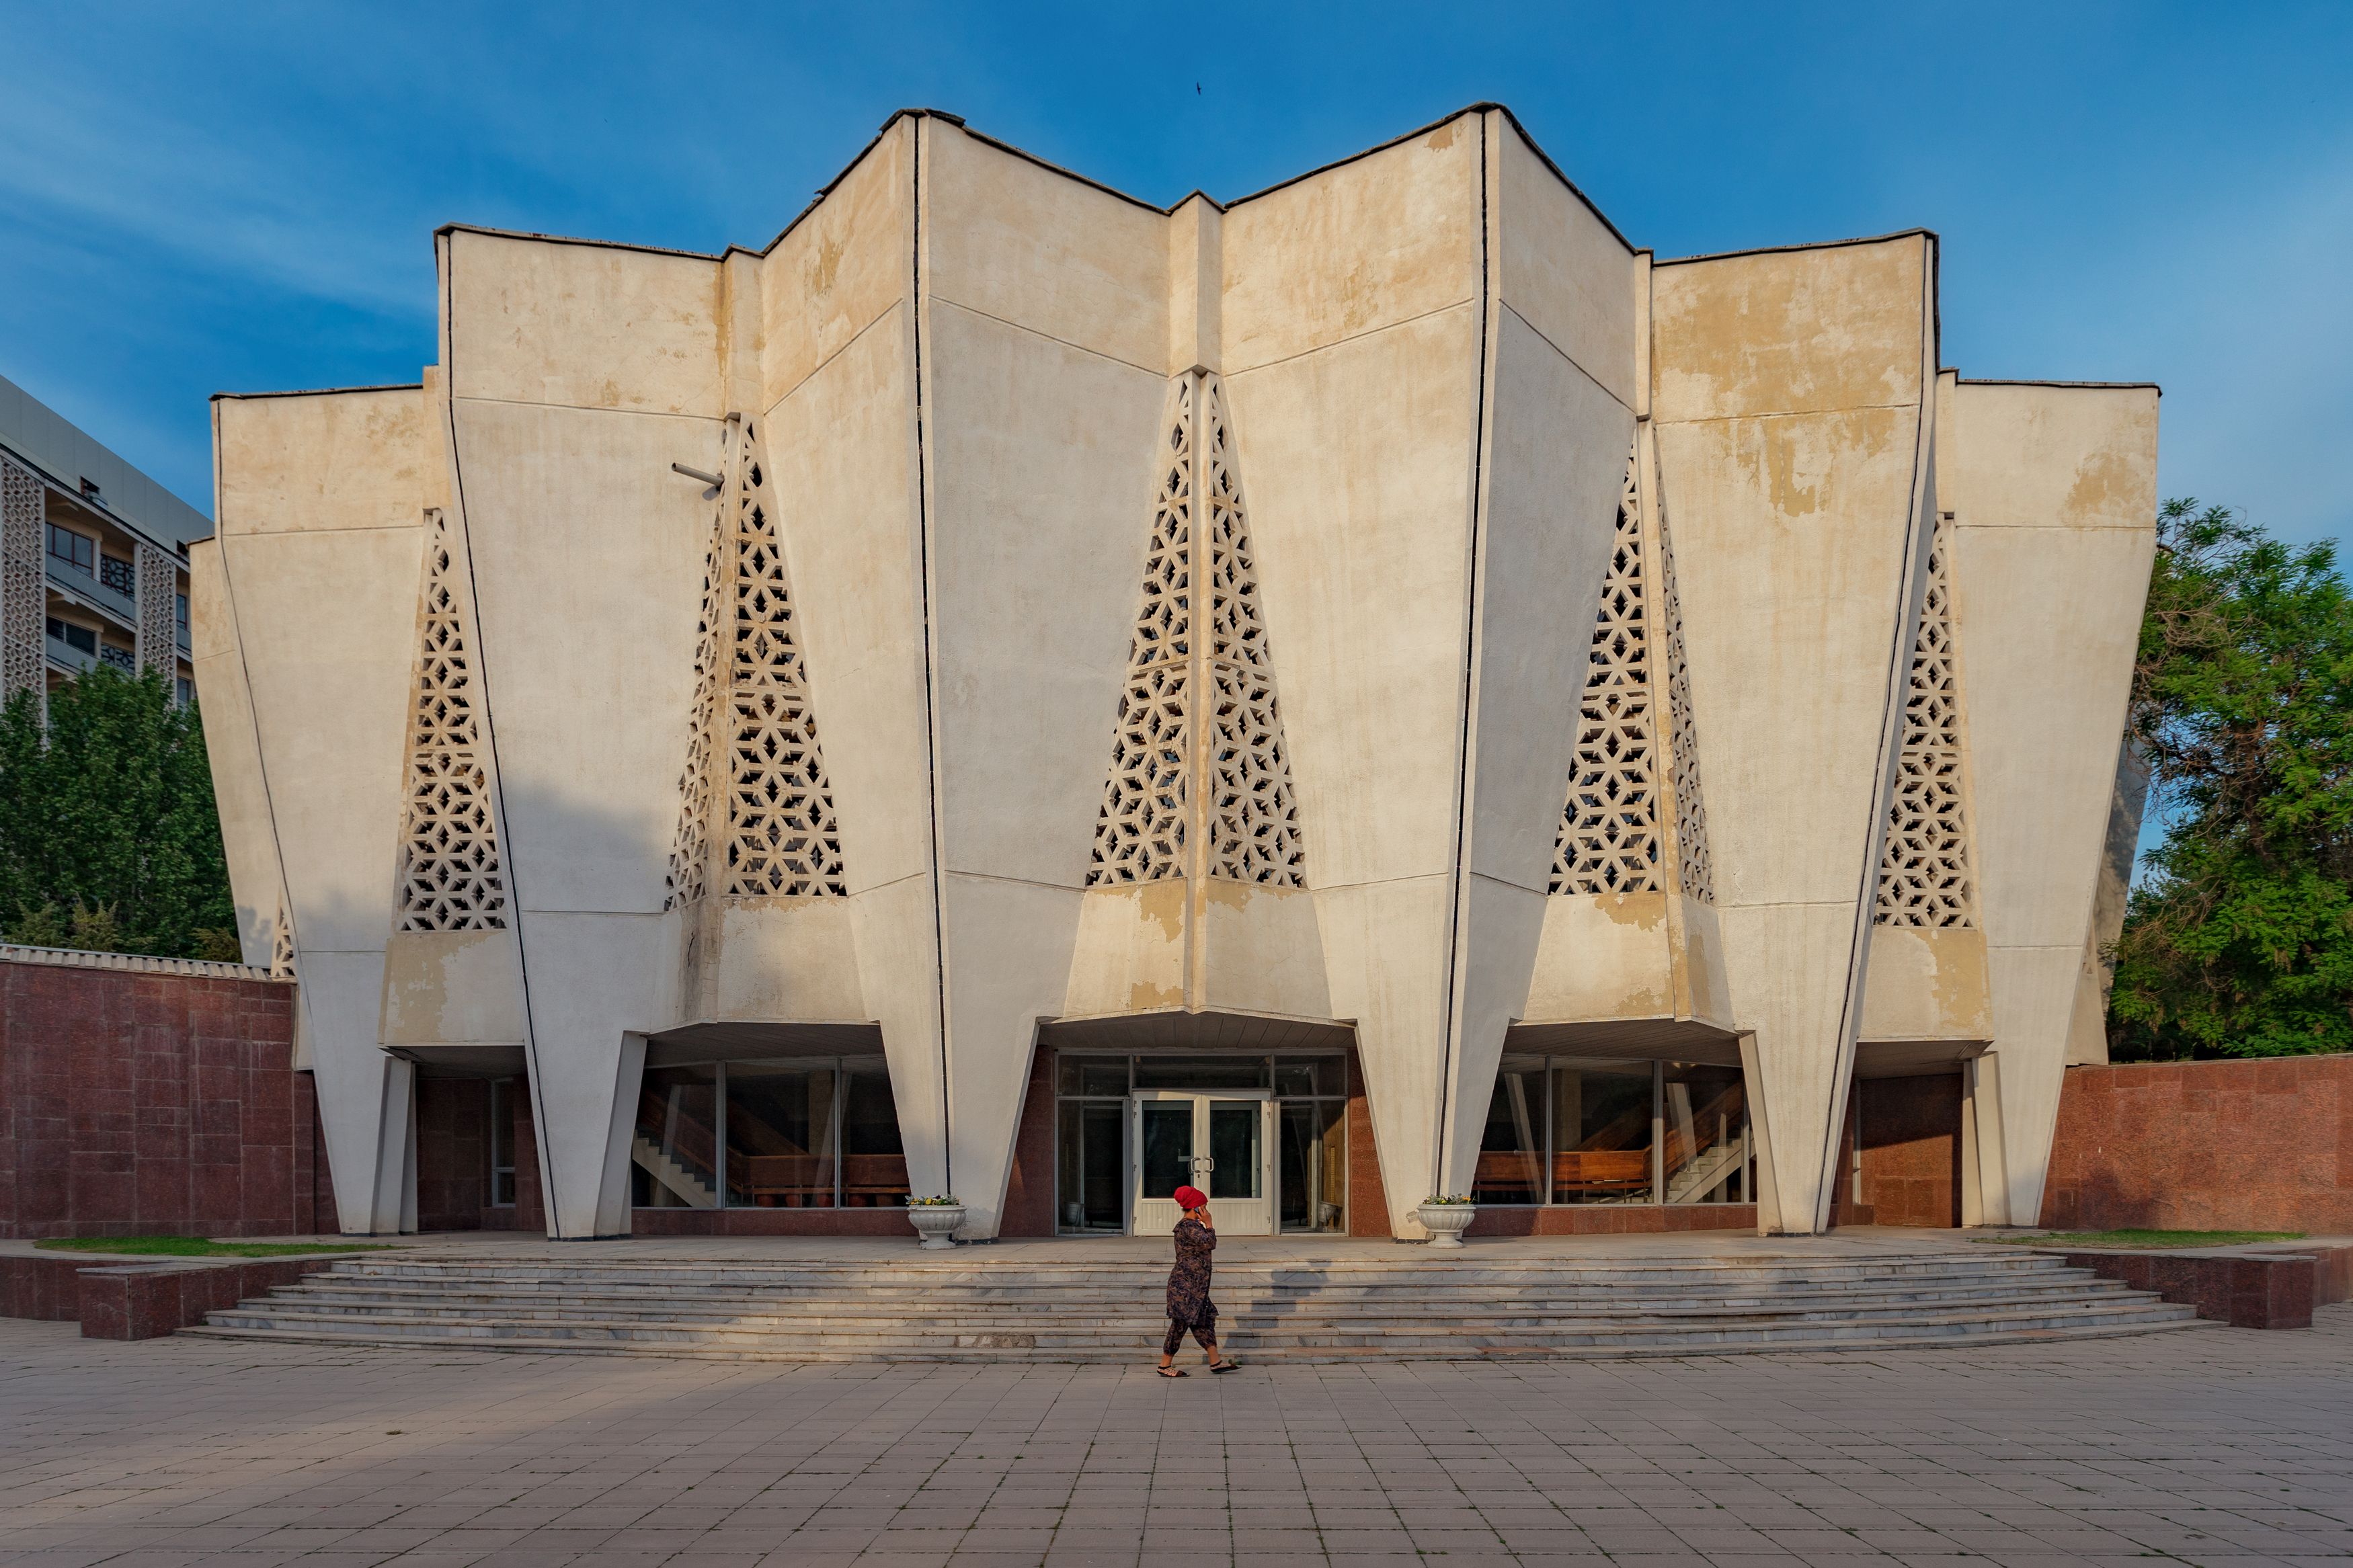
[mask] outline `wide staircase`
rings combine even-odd
[[[1215,1280],[1226,1349],[1262,1363],[1408,1358],[1442,1360],[1667,1356],[1767,1351],[1972,1346],[2135,1334],[2194,1326],[2194,1311],[2066,1266],[2055,1256],[1989,1248],[1851,1256],[1483,1258],[1400,1251],[1402,1256],[1219,1265]],[[884,1261],[562,1259],[407,1255],[357,1258],[210,1317],[193,1333],[288,1342],[797,1361],[1131,1362],[1156,1348],[1164,1331],[1165,1262],[996,1260],[977,1247],[947,1257]]]

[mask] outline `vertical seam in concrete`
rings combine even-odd
[[[1835,1046],[1828,1133],[1810,1230],[1817,1234],[1829,1227],[1839,1173],[1841,1135],[1856,1055],[1857,1014],[1862,989],[1857,979],[1867,968],[1868,944],[1875,923],[1876,881],[1883,847],[1892,768],[1902,737],[1902,722],[1909,687],[1910,648],[1918,635],[1912,592],[1925,574],[1926,550],[1920,533],[1923,513],[1925,466],[1933,430],[1936,372],[1936,255],[1933,241],[1923,239],[1923,306],[1931,321],[1922,353],[1915,453],[1906,503],[1906,535],[1899,561],[1896,605],[1883,691],[1881,738],[1874,762],[1874,786],[1865,826],[1865,853],[1851,938]]]
[[[503,809],[503,768],[498,751],[492,710],[491,661],[479,609],[479,585],[471,551],[470,521],[464,500],[462,464],[455,419],[454,318],[455,237],[450,237],[441,278],[441,382],[451,484],[450,504],[463,545],[469,607],[472,614],[477,658],[473,678],[480,691],[478,713],[493,782],[491,803],[509,910],[514,931],[523,1012],[526,1089],[534,1121],[535,1153],[541,1168],[543,1223],[553,1237],[561,1240],[555,1161],[552,1131],[545,1112],[528,971],[528,953],[516,849]]]
[[[1473,452],[1469,500],[1465,626],[1462,648],[1461,697],[1455,787],[1455,839],[1449,917],[1448,954],[1440,1070],[1436,1099],[1438,1120],[1432,1193],[1443,1196],[1451,1115],[1451,1090],[1457,1060],[1460,1012],[1457,1003],[1463,915],[1470,887],[1465,860],[1469,838],[1468,816],[1482,562],[1479,548],[1482,510],[1487,424],[1488,334],[1492,316],[1489,232],[1489,114],[1480,114],[1478,363],[1474,399]]]
[[[300,983],[300,943],[296,939],[293,903],[287,879],[285,855],[269,784],[266,755],[259,739],[259,719],[236,602],[230,554],[221,522],[221,464],[219,460],[218,404],[213,406],[213,431],[215,449],[215,540],[230,626],[236,635],[237,658],[245,688],[245,700],[257,774],[260,781],[275,865],[280,916],[287,921],[289,941],[295,952],[296,1005],[307,1020],[309,995]],[[316,1065],[313,1061],[314,1118],[323,1137],[324,1115],[315,1109]],[[339,1194],[336,1202],[339,1234],[342,1222]],[[330,1149],[330,1186],[333,1189],[333,1173]],[[316,1029],[310,1030],[315,1046]],[[290,1042],[290,1063],[294,1049]],[[191,669],[195,666],[192,646]]]
[[[936,658],[933,632],[932,553],[928,524],[928,472],[923,399],[923,296],[922,213],[923,195],[922,149],[928,116],[914,115],[911,128],[911,325],[918,527],[919,574],[926,726],[926,786],[932,843],[932,882],[937,984],[941,1149],[944,1187],[954,1194],[947,958],[944,942],[944,842],[941,813]]]

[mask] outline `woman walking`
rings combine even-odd
[[[1216,1237],[1206,1194],[1195,1186],[1184,1185],[1172,1195],[1184,1214],[1174,1232],[1176,1258],[1166,1289],[1166,1309],[1170,1322],[1158,1364],[1158,1376],[1177,1378],[1188,1375],[1171,1363],[1188,1331],[1208,1358],[1212,1373],[1233,1371],[1238,1363],[1221,1357],[1216,1341],[1217,1309],[1209,1297]]]

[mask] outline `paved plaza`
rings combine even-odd
[[[2200,1331],[2045,1347],[1518,1364],[1435,1363],[1263,1368],[1171,1383],[1143,1368],[797,1366],[670,1359],[301,1348],[179,1338],[129,1343],[81,1341],[72,1326],[0,1320],[0,1564],[1145,1564],[1345,1562],[1745,1563],[2300,1563],[2353,1559],[2353,1307],[2333,1307],[2310,1331]]]

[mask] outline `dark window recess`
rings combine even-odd
[[[190,626],[189,597],[185,594],[177,594],[175,597],[175,625],[178,632],[184,638],[189,634]]]
[[[96,540],[51,523],[47,528],[47,552],[50,557],[86,574],[95,571]]]
[[[179,704],[184,707],[193,704],[195,696],[193,683],[187,677],[176,678],[176,692]]]
[[[55,617],[48,617],[47,623],[47,634],[85,653],[95,654],[98,650],[98,634],[94,629],[61,621]]]
[[[134,564],[131,560],[101,555],[99,562],[99,577],[101,584],[127,595],[135,596],[136,591]]]

